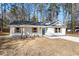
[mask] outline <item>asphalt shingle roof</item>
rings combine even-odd
[[[20,20],[16,20],[18,21],[14,21],[9,24],[12,25],[45,25],[46,27],[45,23],[41,22],[36,22],[30,21]]]

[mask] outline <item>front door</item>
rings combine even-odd
[[[45,28],[42,28],[42,34],[45,35]]]

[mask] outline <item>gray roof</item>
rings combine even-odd
[[[10,25],[42,25],[46,26],[45,23],[41,22],[37,22],[31,21],[21,20],[18,20],[11,22]]]
[[[57,26],[64,27],[64,26],[60,21],[50,22],[37,22],[31,21],[21,20],[17,20],[12,22],[11,21],[10,25],[33,25],[46,26]],[[60,25],[59,26],[59,24],[60,24]]]

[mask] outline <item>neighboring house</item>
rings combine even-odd
[[[50,23],[50,24],[39,22],[27,21],[21,20],[17,20],[19,21],[14,21],[10,23],[10,36],[23,35],[32,35],[30,36],[35,35],[40,35],[38,36],[47,35],[65,35],[66,29],[66,28],[63,24],[59,23],[59,20],[58,23]]]

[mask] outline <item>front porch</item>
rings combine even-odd
[[[45,34],[45,30],[43,30],[47,27],[35,26],[30,26],[24,27],[26,26],[22,27],[24,26],[20,27],[22,26],[14,26],[10,27],[10,36],[43,36]]]

